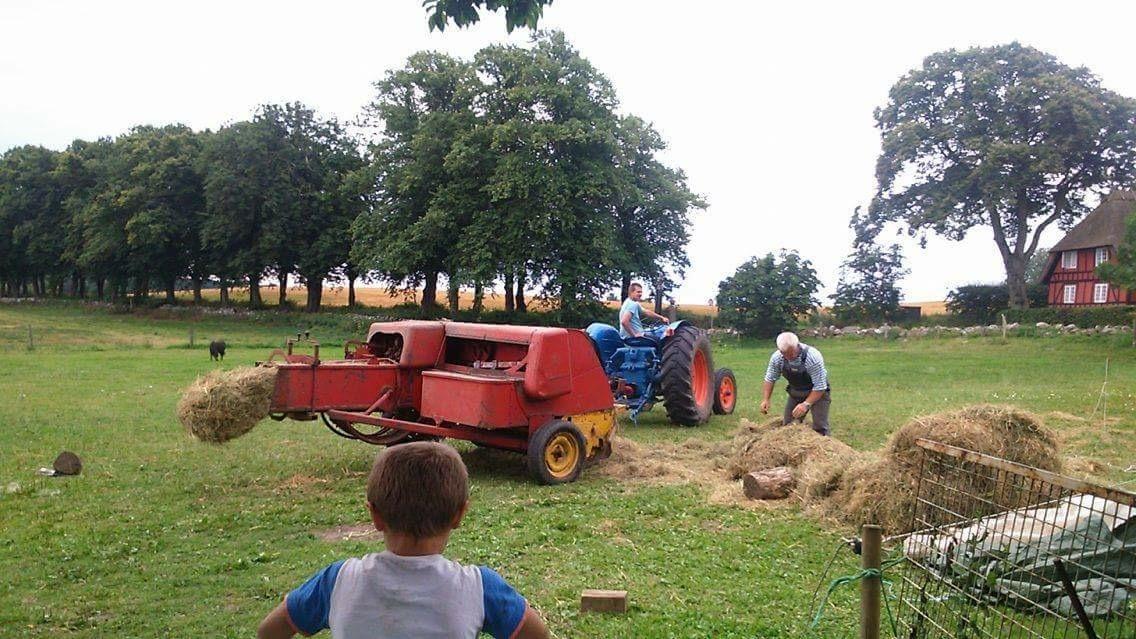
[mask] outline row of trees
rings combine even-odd
[[[618,103],[612,85],[558,33],[535,35],[531,46],[491,46],[468,61],[437,53],[418,53],[375,85],[376,98],[365,107],[354,136],[333,118],[321,118],[303,104],[264,105],[253,119],[198,133],[184,126],[138,127],[117,138],[75,142],[62,153],[35,146],[12,148],[0,157],[0,295],[148,296],[152,287],[162,289],[170,302],[181,283],[191,287],[197,302],[206,283],[219,285],[224,303],[232,285],[248,286],[251,304],[261,305],[261,281],[274,278],[283,303],[291,277],[307,285],[307,309],[318,310],[325,278],[347,279],[351,299],[356,279],[373,276],[397,288],[423,286],[422,305],[436,305],[440,277],[449,283],[451,305],[456,307],[458,285],[471,285],[478,294],[498,282],[504,285],[508,310],[526,310],[525,291],[535,288],[565,308],[577,306],[634,277],[653,284],[658,302],[686,267],[691,211],[705,204],[687,188],[685,174],[660,162],[657,154],[666,147],[659,133],[640,118],[615,113]]]
[[[308,285],[308,308],[319,308],[322,279],[348,269],[349,227],[364,203],[348,179],[365,164],[355,144],[334,119],[321,119],[301,104],[263,106],[251,121],[235,123],[216,132],[196,132],[182,125],[136,127],[120,137],[74,142],[62,153],[31,145],[9,149],[0,159],[0,292],[6,296],[64,294],[120,300],[129,293],[144,299],[155,286],[172,302],[180,282],[188,282],[198,303],[204,283],[211,278],[220,286],[224,302],[233,283],[243,281],[254,304],[260,303],[259,281],[271,272],[284,284],[293,273]],[[281,301],[288,287],[280,286]]]

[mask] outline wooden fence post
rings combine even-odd
[[[27,328],[27,333],[28,337],[27,348],[30,351],[35,349],[33,330],[32,326],[29,324]]]
[[[879,639],[880,635],[881,578],[877,576],[861,578],[861,639]],[[882,528],[876,525],[867,524],[862,527],[862,542],[861,561],[862,569],[868,570],[873,569],[878,571],[881,567],[882,541]]]
[[[1007,321],[1004,312],[1001,316],[1001,323],[1002,339],[1004,343],[1007,338]]]
[[[195,346],[195,328],[191,325],[189,329],[189,347],[192,348]]]

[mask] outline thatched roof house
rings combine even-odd
[[[1119,190],[1111,193],[1091,212],[1050,249],[1049,259],[1041,281],[1048,285],[1048,301],[1049,305],[1074,306],[1101,304],[1136,303],[1136,294],[1099,281],[1095,272],[1096,266],[1115,257],[1123,238],[1128,217],[1136,212],[1136,191]]]

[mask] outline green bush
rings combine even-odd
[[[1101,325],[1120,325],[1125,326],[1132,323],[1135,308],[1127,306],[1110,305],[1108,306],[1068,308],[1056,307],[1045,307],[1016,310],[1008,309],[1004,311],[1008,322],[1017,322],[1021,324],[1035,324],[1039,322],[1045,322],[1049,324],[1073,324],[1081,328],[1089,328]]]
[[[948,310],[959,317],[967,324],[989,324],[998,321],[1000,312],[1008,306],[1009,298],[1006,284],[997,285],[968,285],[959,287],[948,294],[946,304]],[[1044,306],[1047,301],[1047,288],[1041,284],[1030,285],[1027,295],[1031,306]]]

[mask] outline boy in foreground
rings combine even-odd
[[[386,551],[334,562],[294,590],[260,623],[257,636],[262,639],[291,638],[296,632],[308,636],[328,628],[337,639],[374,639],[404,637],[473,638],[483,631],[498,639],[545,639],[550,636],[541,617],[499,574],[487,567],[463,566],[440,555],[468,509],[468,475],[464,464],[454,448],[433,442],[415,442],[389,448],[378,455],[367,482],[367,503],[373,524],[385,539]]]

